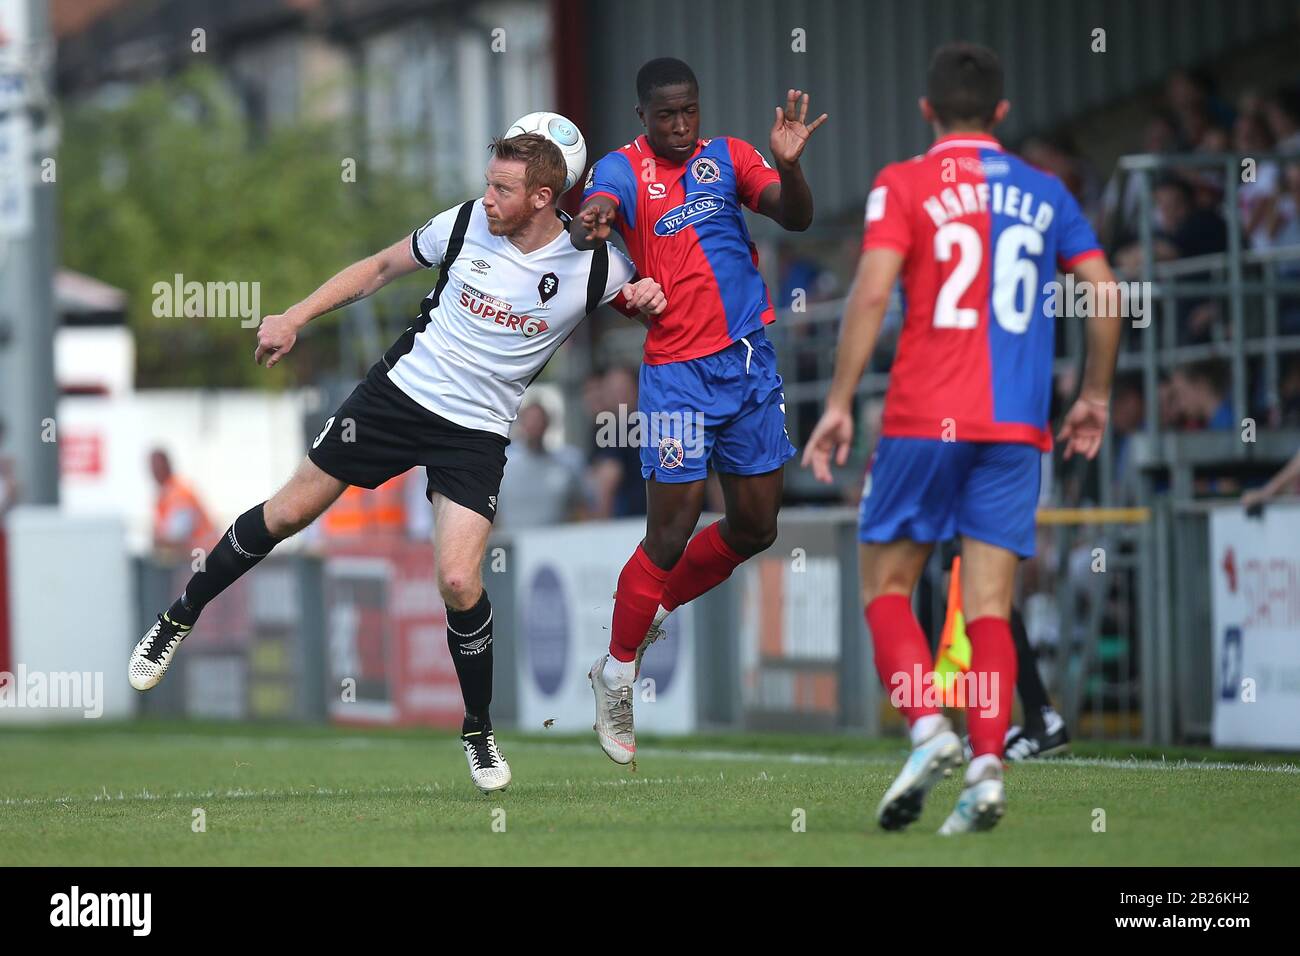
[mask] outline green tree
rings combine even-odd
[[[344,266],[387,245],[441,209],[424,183],[409,176],[368,170],[352,124],[306,120],[255,135],[225,81],[213,70],[201,68],[135,89],[119,104],[85,103],[65,115],[60,184],[62,261],[64,265],[122,288],[129,294],[128,319],[137,343],[137,383],[143,387],[281,387],[308,381],[322,370],[354,369],[354,356],[339,355],[338,312],[315,321],[288,361],[269,374],[253,364],[254,332],[237,317],[160,317],[154,314],[155,283],[171,284],[178,273],[185,281],[259,283],[261,315],[282,311]],[[376,303],[386,336],[406,325],[430,279],[425,273]],[[345,181],[342,164],[347,157],[357,161],[356,182]]]

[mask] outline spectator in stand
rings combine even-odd
[[[812,304],[831,300],[843,294],[833,261],[819,262],[796,244],[782,241],[778,245],[777,308],[790,309],[800,305],[803,312]],[[788,349],[782,360],[787,362],[786,383],[803,383],[821,380],[825,349],[819,347],[820,338],[828,328],[826,322],[817,322],[797,315],[782,319]],[[820,395],[805,399],[794,406],[788,425],[791,429],[791,440],[797,444],[807,437],[820,415]],[[860,213],[854,213],[854,253],[860,253],[861,236]]]
[[[1087,217],[1095,224],[1100,217],[1101,205],[1101,186],[1092,168],[1080,154],[1072,139],[1068,135],[1061,134],[1048,137],[1033,136],[1025,141],[1019,152],[1025,160],[1038,168],[1051,173],[1061,180],[1077,201]]]
[[[1256,87],[1248,87],[1238,94],[1236,105],[1236,116],[1249,115],[1262,116],[1265,108],[1265,98],[1262,92]]]
[[[1165,99],[1169,108],[1177,118],[1185,144],[1190,147],[1197,146],[1208,127],[1230,128],[1235,118],[1232,107],[1217,96],[1212,76],[1208,72],[1193,70],[1176,70],[1167,77],[1165,88]]]
[[[1185,180],[1176,176],[1165,176],[1157,182],[1153,191],[1154,237],[1153,255],[1156,261],[1165,261],[1223,251],[1226,247],[1226,225],[1216,212],[1196,207],[1193,190]],[[1141,269],[1142,252],[1140,243],[1133,241],[1116,254],[1117,265],[1126,271],[1137,272]]]
[[[1112,477],[1118,493],[1117,500],[1129,501],[1130,497],[1125,492],[1131,477],[1132,436],[1142,430],[1145,424],[1144,403],[1139,376],[1131,374],[1118,376],[1113,387],[1110,415],[1114,445],[1114,473]]]
[[[1300,245],[1300,161],[1288,161],[1282,172],[1282,187],[1280,191],[1264,200],[1260,220],[1261,248]]]
[[[1194,203],[1197,208],[1221,209],[1225,193],[1225,168],[1217,164],[1209,167],[1193,167],[1182,171],[1183,177],[1193,189]],[[1221,155],[1230,152],[1231,138],[1229,131],[1223,127],[1208,126],[1197,140],[1194,152],[1215,155]]]
[[[1277,164],[1270,161],[1258,161],[1254,171],[1254,181],[1241,183],[1238,187],[1238,209],[1243,229],[1251,248],[1262,248],[1267,242],[1267,236],[1261,233],[1261,228],[1267,199],[1276,193],[1279,187],[1280,175]],[[1269,126],[1261,114],[1241,111],[1233,128],[1232,150],[1244,157],[1254,157],[1274,151],[1274,140]]]
[[[1300,92],[1295,89],[1284,89],[1273,94],[1266,99],[1264,105],[1264,114],[1276,143],[1275,148],[1277,152],[1285,154],[1300,154]]]
[[[1223,129],[1214,124],[1208,114],[1202,110],[1196,110],[1181,118],[1181,139],[1189,151],[1204,151],[1206,147],[1206,142],[1214,136],[1217,131]],[[1196,170],[1186,170],[1190,173]]]
[[[1174,369],[1169,381],[1172,398],[1184,429],[1218,431],[1235,429],[1238,425],[1227,390],[1221,365],[1212,360]]]
[[[1174,175],[1161,179],[1154,190],[1153,202],[1156,227],[1152,253],[1157,262],[1204,255],[1225,251],[1227,246],[1226,224],[1216,210],[1196,207],[1193,188],[1185,180]],[[1184,299],[1179,302],[1179,341],[1183,344],[1203,343],[1214,339],[1220,311],[1214,301]],[[1116,253],[1115,262],[1120,269],[1133,274],[1140,272],[1142,263],[1142,246],[1135,242]],[[1182,277],[1184,281],[1201,282],[1208,279],[1208,273],[1195,273]]]
[[[521,407],[514,429],[515,435],[507,449],[507,467],[498,496],[497,526],[512,530],[552,525],[579,518],[584,495],[582,473],[574,468],[571,456],[547,449],[544,439],[550,423],[550,416],[539,402],[534,401]]]
[[[1300,246],[1300,161],[1288,161],[1282,172],[1282,191],[1261,201],[1258,229],[1258,248],[1274,248]],[[1279,331],[1283,334],[1294,334],[1300,332],[1300,297],[1279,294]],[[1294,281],[1300,277],[1300,263],[1293,259],[1278,263],[1276,272],[1278,279]]]
[[[1119,249],[1134,241],[1137,235],[1136,225],[1140,211],[1139,176],[1127,175],[1117,170],[1106,184],[1101,199],[1101,237],[1110,249]],[[1155,155],[1177,152],[1181,147],[1176,119],[1168,111],[1160,111],[1148,119],[1139,151]]]
[[[1205,255],[1224,251],[1227,246],[1226,223],[1216,210],[1197,206],[1193,190],[1184,180],[1171,177],[1158,181],[1153,197],[1157,228],[1154,253],[1159,261]]]
[[[791,309],[799,299],[805,304],[829,300],[836,295],[838,281],[832,271],[824,268],[814,257],[802,254],[794,244],[782,241],[778,246],[778,280],[779,300],[775,305],[780,309]]]
[[[1300,427],[1300,357],[1292,357],[1282,371],[1279,384],[1279,405],[1277,423],[1283,427]]]

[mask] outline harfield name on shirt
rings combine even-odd
[[[532,337],[547,330],[549,326],[544,319],[530,316],[520,316],[513,313],[511,304],[495,298],[469,285],[465,285],[462,289],[459,304],[471,314],[493,322],[508,329],[519,331],[526,337]]]
[[[1031,226],[1041,232],[1046,232],[1054,218],[1054,208],[1044,200],[1036,200],[1031,192],[1023,192],[1018,187],[996,183],[958,183],[941,191],[938,195],[929,197],[921,204],[936,226],[941,227],[952,219],[991,211]]]
[[[725,206],[725,202],[721,197],[703,192],[696,192],[688,195],[683,203],[664,214],[656,223],[654,227],[655,234],[661,236],[671,236],[688,226],[696,224],[720,212]]]

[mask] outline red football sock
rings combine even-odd
[[[971,647],[971,673],[975,675],[977,699],[974,706],[967,706],[967,726],[974,755],[992,754],[1002,758],[1006,731],[1010,724],[1013,698],[1017,677],[1017,660],[1009,620],[986,615],[965,624]]]
[[[670,572],[657,568],[639,544],[619,576],[611,629],[610,653],[615,659],[625,662],[633,661],[639,646],[644,639],[662,599],[664,586]]]
[[[726,580],[745,558],[734,551],[720,535],[719,522],[715,522],[692,537],[679,561],[671,570],[664,588],[662,604],[665,609],[671,610],[696,598]]]
[[[876,669],[886,693],[893,696],[896,686],[903,690],[904,703],[898,708],[910,725],[920,717],[940,713],[937,707],[924,704],[925,680],[934,667],[928,643],[912,610],[910,598],[900,594],[885,594],[874,599],[865,609],[866,619],[871,632]]]

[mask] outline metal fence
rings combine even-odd
[[[455,725],[459,704],[454,675],[427,664],[442,653],[443,634],[428,542],[411,542],[396,548],[367,548],[375,557],[294,553],[272,557],[214,603],[162,686],[140,699],[143,714],[155,716]],[[1046,509],[1039,512],[1039,556],[1025,565],[1018,600],[1049,694],[1075,740],[1205,743],[1214,707],[1207,504],[1163,502],[1152,509]],[[846,508],[792,508],[783,513],[778,539],[770,550],[744,564],[730,580],[694,602],[695,713],[701,730],[841,732],[876,736],[904,731],[876,676],[858,581],[856,511]],[[495,533],[483,571],[498,620],[493,715],[501,726],[518,725],[521,689],[531,678],[528,585],[518,571],[516,535]],[[138,632],[147,628],[149,614],[168,603],[190,572],[188,565],[165,566],[144,558],[136,562]],[[934,647],[945,616],[943,568],[937,555],[926,571],[914,605]],[[435,693],[438,707],[406,706]],[[415,661],[424,661],[424,675],[408,673]],[[411,573],[399,568],[421,555]],[[351,676],[357,693],[345,693]]]
[[[1238,209],[1244,165],[1295,162],[1294,156],[1195,153],[1166,155],[1146,154],[1122,157],[1118,163],[1121,173],[1136,179],[1139,201],[1136,226],[1142,261],[1137,277],[1152,284],[1153,295],[1159,306],[1159,334],[1140,337],[1140,361],[1130,352],[1121,359],[1121,368],[1141,367],[1146,405],[1146,432],[1153,438],[1160,434],[1158,383],[1161,372],[1191,361],[1219,358],[1229,361],[1232,404],[1238,420],[1253,409],[1248,390],[1248,363],[1257,358],[1262,369],[1265,407],[1277,405],[1280,355],[1300,353],[1300,334],[1282,334],[1279,311],[1283,303],[1300,306],[1300,246],[1247,250]],[[1156,221],[1153,194],[1159,178],[1188,170],[1210,170],[1222,187],[1227,250],[1223,253],[1158,263],[1156,253]],[[1197,301],[1226,309],[1227,326],[1216,325],[1210,342],[1187,343],[1181,305]],[[1240,456],[1247,454],[1244,442],[1236,453]]]

